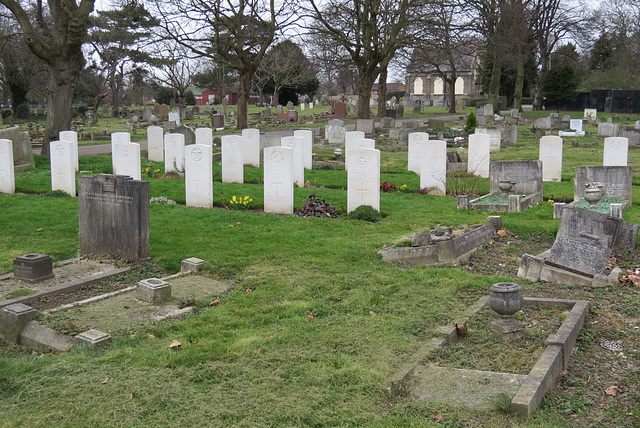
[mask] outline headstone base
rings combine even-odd
[[[171,298],[171,286],[168,282],[155,278],[148,278],[137,283],[136,294],[136,298],[148,303],[154,303]]]
[[[36,310],[29,306],[21,303],[16,303],[5,307],[0,310],[0,336],[7,344],[17,344],[19,340],[19,335],[29,321],[30,321],[36,316]]]
[[[17,257],[14,261],[14,278],[32,283],[39,282],[54,277],[53,271],[52,260],[49,255],[34,253],[29,253],[25,255]]]
[[[82,344],[89,348],[95,348],[108,345],[111,342],[112,336],[108,334],[94,329],[89,330],[74,336],[74,344]]]
[[[181,261],[181,272],[184,273],[190,272],[195,273],[201,271],[205,263],[204,260],[193,257],[185,259]]]

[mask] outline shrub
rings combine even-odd
[[[5,119],[9,117],[13,114],[13,111],[10,109],[4,109],[6,110],[2,110],[2,118]]]
[[[349,220],[361,220],[370,222],[375,223],[379,222],[382,218],[381,213],[369,205],[361,205],[353,211],[349,213]]]
[[[477,126],[478,126],[478,123],[477,118],[474,112],[470,112],[467,117],[466,125],[465,125],[464,129],[467,134],[472,134]]]
[[[30,115],[30,110],[27,104],[25,103],[18,105],[16,108],[15,114],[16,118],[21,119],[29,119]]]

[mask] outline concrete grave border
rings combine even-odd
[[[511,411],[524,416],[529,416],[536,410],[546,393],[552,389],[557,378],[568,366],[572,352],[576,345],[580,330],[584,325],[589,309],[589,301],[524,297],[525,307],[535,305],[547,308],[558,307],[570,310],[569,314],[555,333],[551,333],[545,341],[546,348],[518,390],[511,402]],[[420,365],[429,354],[448,343],[453,343],[457,341],[457,329],[453,326],[442,326],[437,329],[438,337],[434,337],[427,342],[414,354],[410,357],[411,361],[404,365],[387,379],[387,390],[390,395],[409,395],[410,383]],[[483,296],[463,314],[467,318],[480,311],[484,306],[488,304],[489,296]]]

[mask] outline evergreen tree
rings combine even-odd
[[[562,107],[571,104],[576,100],[577,92],[577,88],[579,84],[579,78],[576,68],[570,65],[564,64],[550,69],[546,74],[542,83],[542,91],[544,99],[544,103],[545,107],[554,107],[559,110]]]

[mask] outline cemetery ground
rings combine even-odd
[[[113,345],[100,351],[78,348],[64,354],[29,354],[25,348],[0,346],[0,426],[30,425],[95,426],[476,426],[638,426],[640,419],[639,364],[640,288],[630,284],[598,287],[536,283],[515,278],[519,257],[524,253],[536,254],[551,247],[559,224],[549,200],[572,200],[574,166],[602,163],[602,139],[583,137],[576,145],[565,144],[563,182],[544,183],[544,202],[522,213],[500,213],[505,236],[498,235],[474,254],[467,265],[439,267],[387,264],[376,252],[391,244],[406,245],[413,232],[422,232],[439,225],[454,226],[483,223],[492,212],[456,210],[456,198],[417,194],[420,178],[406,170],[406,151],[382,151],[382,179],[407,190],[381,194],[382,219],[378,224],[351,219],[339,208],[346,205],[346,172],[339,169],[305,171],[305,179],[314,187],[294,189],[296,210],[312,192],[336,207],[340,218],[303,218],[262,213],[262,169],[245,167],[245,184],[220,184],[220,165],[215,164],[214,210],[185,207],[184,182],[178,178],[149,177],[151,196],[176,200],[177,205],[151,204],[151,264],[111,284],[133,285],[139,278],[177,272],[184,257],[199,257],[207,262],[203,274],[233,285],[231,292],[206,296],[195,303],[198,312],[183,319],[112,331]],[[529,420],[501,411],[506,403],[496,401],[496,412],[476,411],[458,403],[435,405],[408,397],[387,395],[388,377],[442,326],[459,320],[464,310],[499,281],[519,282],[525,296],[589,300],[590,312],[568,370]],[[57,261],[75,257],[78,246],[78,200],[51,191],[47,158],[36,156],[37,168],[16,174],[16,195],[1,195],[0,274],[10,272],[13,258],[32,251],[49,254]],[[480,334],[471,323],[469,335],[444,351],[452,366],[474,369],[493,360],[493,370],[506,370],[512,361],[500,358],[491,347],[473,347]],[[494,159],[537,159],[537,144],[525,126],[516,146],[492,155]],[[80,157],[80,168],[86,174],[111,173],[111,156]],[[488,179],[461,177],[447,180],[449,188],[470,189],[481,195],[489,190]],[[625,269],[640,268],[640,250],[618,255],[616,263]],[[635,187],[633,202],[625,214],[625,220],[640,223],[640,198]],[[233,195],[254,199],[245,211],[224,209]],[[603,339],[618,343],[624,350],[615,353],[599,346]],[[630,165],[640,165],[640,153],[634,148],[629,153]],[[168,347],[174,339],[182,343],[178,350]],[[317,150],[321,157],[331,157],[331,150]],[[101,284],[98,293],[110,288],[110,284]],[[149,171],[164,170],[156,162]],[[549,320],[561,315],[550,311]]]

